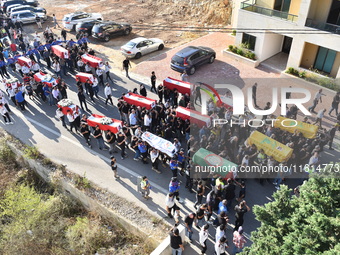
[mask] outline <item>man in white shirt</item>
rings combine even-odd
[[[104,84],[104,80],[103,75],[104,71],[102,69],[98,68],[96,68],[96,74],[98,78],[99,82],[99,84],[103,84],[101,85],[105,86]]]
[[[326,111],[326,109],[321,109],[323,110],[320,110],[317,114],[315,122],[312,124],[314,125],[318,123],[320,127],[321,130],[322,128],[322,119]]]
[[[110,87],[109,83],[106,83],[105,90],[104,88],[104,92],[106,99],[105,103],[107,106],[108,101],[110,101],[113,107],[112,95],[112,91]]]
[[[21,68],[22,73],[24,74],[28,74],[30,71],[30,69],[25,65],[24,64]]]
[[[143,132],[140,126],[138,126],[138,127],[135,131],[134,135],[139,139],[141,139],[141,137],[143,133]]]
[[[145,130],[150,130],[151,127],[152,119],[149,115],[150,114],[145,114],[144,119],[144,126]]]
[[[110,71],[111,67],[108,62],[105,62],[105,68],[106,80],[108,83],[109,78],[113,84],[114,83],[111,77],[110,76]]]
[[[132,127],[138,124],[138,121],[137,116],[134,109],[132,109],[130,114],[129,117],[129,122]]]
[[[308,108],[308,110],[314,113],[317,113],[314,110],[317,105],[319,102],[319,100],[321,104],[322,102],[322,97],[320,96],[324,95],[322,93],[322,89],[320,89],[315,95],[313,100],[313,104],[312,106]]]
[[[89,64],[88,62],[85,66],[85,72],[91,74],[92,74],[92,68]]]
[[[85,71],[84,64],[84,63],[81,58],[77,61],[78,71],[83,72]]]
[[[228,247],[227,240],[225,237],[222,237],[218,240],[216,240],[215,247],[215,254],[218,255],[225,255],[226,249]]]
[[[61,76],[61,68],[59,63],[55,60],[55,61],[52,66],[57,76]]]
[[[39,72],[40,68],[40,66],[37,62],[33,62],[33,64],[31,68],[31,70],[35,73]]]
[[[95,76],[93,79],[92,88],[95,95],[99,100],[98,91],[99,93],[98,80]]]
[[[60,92],[57,86],[55,86],[52,91],[52,93],[53,97],[56,102],[59,102],[60,98]]]

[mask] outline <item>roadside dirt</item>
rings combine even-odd
[[[206,30],[202,32],[178,31],[182,28],[170,29],[169,26],[186,27],[194,26],[203,28],[210,25],[225,27],[229,23],[231,14],[231,3],[227,0],[209,0],[205,1],[187,0],[100,0],[94,1],[90,0],[45,0],[40,2],[40,6],[46,8],[50,21],[44,22],[44,27],[51,24],[51,17],[54,12],[61,26],[62,19],[65,14],[77,11],[93,12],[97,12],[102,14],[105,20],[112,20],[120,22],[127,22],[131,24],[133,28],[132,32],[129,36],[114,38],[106,43],[90,38],[91,44],[95,51],[101,53],[102,57],[110,59],[112,65],[116,68],[121,68],[121,64],[124,58],[120,52],[120,47],[130,40],[137,37],[158,38],[164,40],[166,48],[163,51],[176,47],[199,37],[207,33]],[[138,60],[132,60],[132,67],[144,60],[159,54],[158,52],[154,52]],[[55,29],[54,33],[60,36],[60,29]],[[69,37],[71,38],[75,36],[73,31]],[[162,30],[158,30],[161,26]],[[152,28],[149,26],[156,26]]]

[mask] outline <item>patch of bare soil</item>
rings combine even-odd
[[[41,6],[47,9],[47,13],[50,17],[54,13],[60,22],[65,14],[77,11],[93,12],[97,12],[102,14],[105,20],[113,20],[119,22],[127,22],[131,24],[133,28],[132,33],[128,36],[123,36],[112,39],[107,43],[91,39],[92,47],[97,51],[101,53],[103,58],[109,58],[115,68],[120,68],[124,58],[119,50],[121,46],[130,40],[137,37],[158,38],[164,40],[166,46],[165,50],[171,48],[181,45],[205,34],[207,32],[185,31],[180,31],[185,26],[187,31],[189,27],[205,27],[209,25],[227,26],[230,22],[231,12],[231,2],[228,0],[95,0],[45,0],[40,2]],[[133,60],[133,65],[160,53],[156,52],[138,60]],[[54,31],[57,35],[61,31]],[[46,22],[45,26],[52,23]]]

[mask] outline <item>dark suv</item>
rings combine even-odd
[[[95,24],[92,29],[92,36],[95,38],[103,40],[107,42],[109,41],[111,37],[122,35],[129,35],[132,29],[131,25],[127,23],[104,22],[103,22],[99,24]]]
[[[91,32],[94,25],[97,24],[101,23],[103,21],[97,20],[93,20],[89,21],[79,22],[76,26],[76,32],[80,32],[80,31],[84,33],[84,34],[88,36],[91,35]]]
[[[216,57],[216,52],[212,49],[207,47],[199,46],[189,46],[181,50],[174,55],[171,60],[171,69],[175,70],[175,71],[183,73],[185,70],[188,75],[193,75],[195,72],[197,67],[203,64],[208,63],[213,63]]]

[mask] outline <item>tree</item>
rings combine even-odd
[[[340,237],[340,223],[339,219],[340,209],[339,205],[340,201],[340,178],[321,178],[313,175],[307,182],[300,186],[300,196],[292,195],[292,190],[283,184],[280,190],[273,194],[274,201],[261,206],[254,206],[254,212],[261,225],[251,236],[253,243],[251,247],[245,249],[243,254],[256,255],[264,254],[269,255],[273,254],[288,255],[305,255],[324,254],[331,255],[340,254],[339,235]]]

